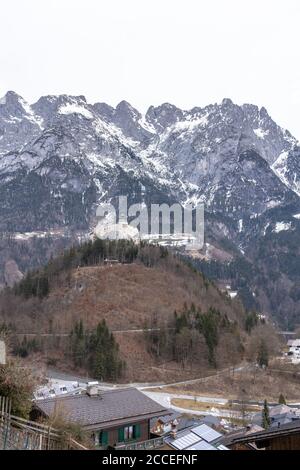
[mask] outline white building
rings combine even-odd
[[[300,363],[300,339],[296,339],[294,340],[289,340],[288,343],[289,349],[288,353],[288,357],[290,357],[292,363],[296,364]]]
[[[58,379],[48,379],[48,383],[43,386],[38,388],[34,393],[34,398],[37,400],[43,400],[41,399],[51,398],[59,396],[66,395],[80,394],[84,389],[78,382],[67,381]]]

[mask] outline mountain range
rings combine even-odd
[[[5,265],[13,259],[21,270],[38,265],[43,257],[48,258],[58,238],[89,234],[95,225],[95,211],[99,202],[112,201],[119,195],[128,195],[129,202],[162,203],[204,203],[206,214],[205,236],[206,242],[204,249],[192,262],[218,282],[226,283],[238,291],[248,309],[255,309],[275,319],[285,328],[294,327],[299,323],[300,305],[300,264],[299,259],[300,231],[300,145],[296,138],[273,121],[266,109],[249,104],[239,106],[225,98],[222,103],[184,110],[167,103],[157,107],[151,106],[144,115],[123,100],[114,108],[104,103],[89,104],[83,96],[44,96],[31,105],[14,92],[8,92],[0,101],[0,229],[2,233],[0,259],[3,283],[5,278]],[[29,254],[25,245],[30,238],[34,246]],[[49,247],[45,251],[45,237]]]

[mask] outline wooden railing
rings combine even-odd
[[[88,450],[84,446],[77,442],[72,438],[68,436],[63,436],[55,429],[48,425],[31,421],[10,414],[11,404],[10,400],[5,397],[0,397],[0,449],[13,450],[60,450],[64,449],[73,450]]]
[[[127,444],[120,444],[115,447],[116,450],[147,450],[156,449],[162,446],[164,442],[163,437],[160,437],[156,438],[144,441]]]

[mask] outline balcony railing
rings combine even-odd
[[[118,450],[147,450],[154,449],[158,448],[162,446],[164,442],[163,437],[159,437],[157,438],[156,438],[140,442],[138,442],[127,444],[125,443],[116,445],[115,449]]]

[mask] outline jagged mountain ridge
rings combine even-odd
[[[99,201],[111,200],[121,194],[127,194],[130,202],[140,202],[142,191],[146,203],[181,202],[204,202],[207,213],[206,233],[217,241],[227,237],[234,244],[241,254],[250,252],[253,260],[257,254],[254,247],[265,241],[265,237],[277,238],[283,232],[288,237],[299,232],[300,194],[300,148],[297,140],[273,121],[265,109],[249,104],[238,106],[226,98],[219,104],[184,111],[168,103],[157,107],[151,106],[144,116],[124,100],[115,108],[103,103],[89,104],[83,96],[44,96],[31,106],[14,92],[8,92],[0,102],[0,162],[1,232],[16,232],[49,231],[55,229],[78,229],[88,232],[94,224],[95,209]]]
[[[79,217],[88,225],[91,202],[95,202],[108,192],[108,197],[115,192],[113,183],[126,174],[128,179],[143,183],[145,187],[151,186],[151,197],[157,190],[182,203],[204,201],[211,211],[224,210],[224,196],[226,201],[225,211],[236,211],[241,207],[241,214],[245,216],[245,207],[240,206],[235,189],[238,178],[243,178],[253,197],[258,189],[267,193],[264,197],[256,197],[259,207],[257,212],[253,210],[247,211],[248,215],[259,214],[270,207],[283,202],[296,202],[297,198],[290,190],[299,193],[299,147],[296,139],[274,123],[265,110],[252,105],[237,106],[227,99],[220,104],[184,111],[168,104],[149,108],[145,117],[124,100],[115,109],[103,103],[88,104],[83,96],[48,96],[40,98],[32,107],[14,92],[10,92],[0,101],[0,174],[2,183],[7,189],[3,199],[5,201],[13,182],[30,186],[32,174],[36,176],[37,191],[42,192],[47,188],[45,197],[54,201],[54,206],[61,205],[61,213],[69,213],[65,200],[73,196],[77,204],[83,206]],[[267,189],[253,178],[257,166],[264,164],[263,159],[267,162],[265,169],[268,174]],[[46,218],[45,226],[39,221],[40,228],[49,228],[50,224],[74,223],[75,216]],[[78,193],[87,199],[87,203],[77,201]],[[117,193],[121,189],[117,181]],[[253,161],[255,153],[257,161]]]

